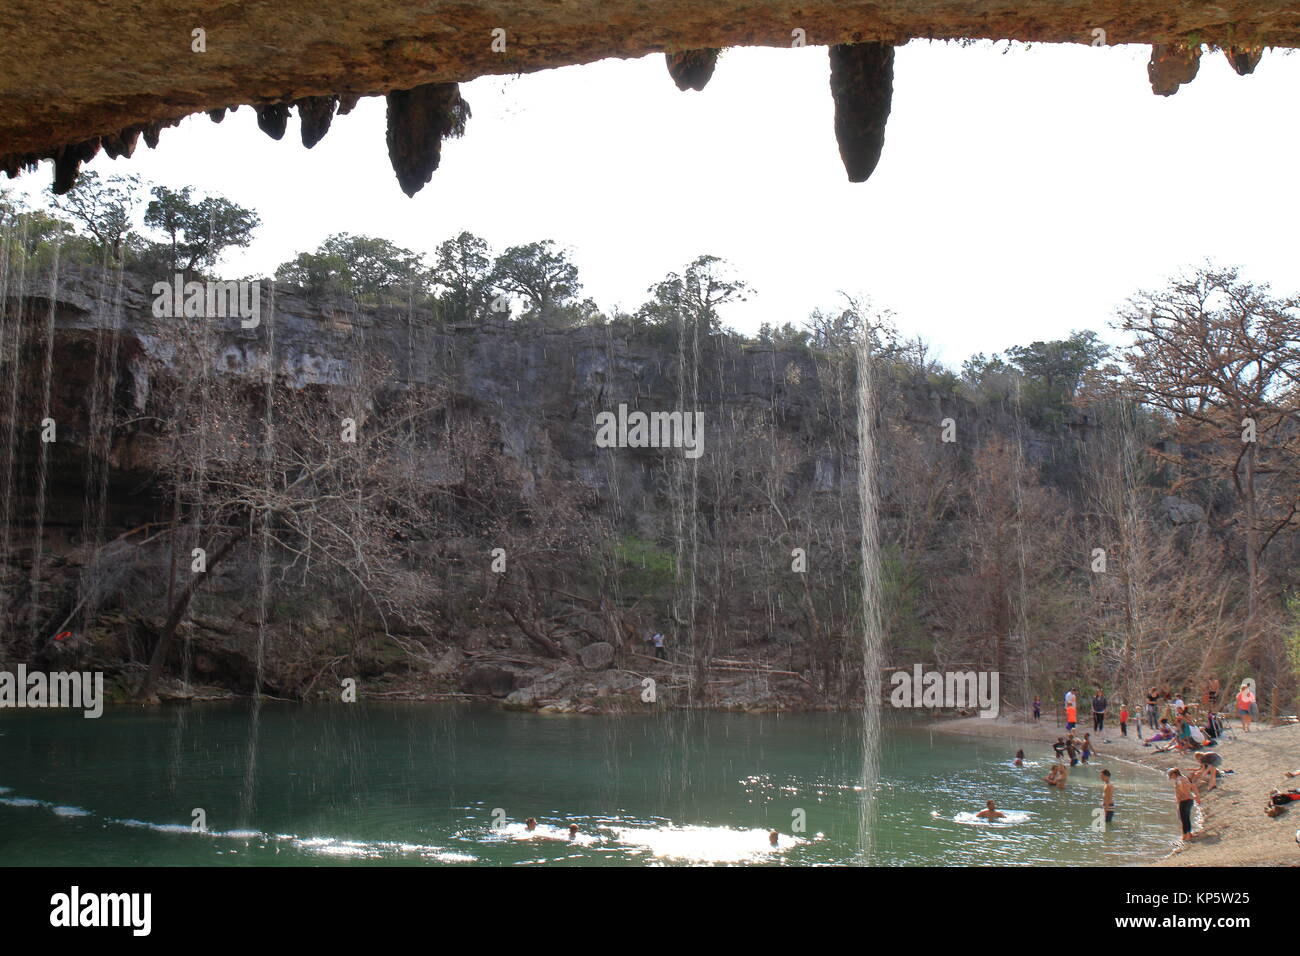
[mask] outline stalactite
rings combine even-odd
[[[1152,47],[1152,52],[1148,67],[1148,73],[1153,92],[1158,95],[1165,96],[1173,95],[1181,85],[1191,82],[1197,75],[1201,53],[1200,47],[1189,47],[1178,44],[1157,44]]]
[[[864,182],[877,166],[883,148],[886,124],[891,110],[894,48],[888,44],[871,42],[830,46],[831,90],[835,106],[835,132],[843,162],[850,182]]]
[[[153,149],[157,147],[162,129],[177,126],[180,120],[171,120],[169,121],[156,121],[146,124],[142,128],[143,137],[148,148]]]
[[[713,48],[703,48],[665,54],[668,71],[680,91],[690,89],[702,91],[713,75],[720,50]]]
[[[289,104],[277,103],[254,107],[259,128],[274,140],[280,140],[285,134],[290,113]]]
[[[75,184],[81,163],[88,161],[99,152],[101,140],[97,138],[59,148],[53,155],[54,165],[54,175],[52,191],[57,195],[66,194]]]
[[[127,127],[115,134],[110,134],[102,137],[102,146],[105,152],[110,158],[115,159],[122,157],[130,158],[133,154],[143,127],[137,125]]]
[[[1252,74],[1263,56],[1263,48],[1250,48],[1228,47],[1223,52],[1237,74],[1243,76]]]
[[[440,162],[441,143],[444,138],[463,135],[470,112],[468,104],[461,97],[457,83],[435,83],[404,90],[392,91],[387,96],[387,142],[390,159],[402,189],[409,196],[414,196],[430,179]]]
[[[329,130],[338,100],[338,96],[315,96],[298,99],[294,105],[297,107],[301,126],[301,136],[304,147],[311,148],[322,139]]]

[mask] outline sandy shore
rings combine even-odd
[[[1300,819],[1300,805],[1273,819],[1263,813],[1269,791],[1274,788],[1300,787],[1300,778],[1286,779],[1283,771],[1300,769],[1300,724],[1271,727],[1253,726],[1249,734],[1242,733],[1236,720],[1230,727],[1234,738],[1223,741],[1217,751],[1224,757],[1222,767],[1236,772],[1219,778],[1219,785],[1202,799],[1203,828],[1195,840],[1153,863],[1158,866],[1247,866],[1300,865],[1300,845],[1296,842]],[[1051,756],[1050,744],[1065,731],[1047,716],[1038,725],[1007,717],[992,719],[971,717],[937,721],[931,728],[937,731],[1007,739],[1009,751],[1023,746],[1028,755]],[[1186,772],[1194,766],[1189,756],[1155,752],[1156,745],[1143,747],[1129,727],[1129,738],[1120,737],[1118,726],[1110,727],[1106,728],[1098,754],[1137,763],[1162,773],[1174,765]],[[1170,839],[1179,835],[1170,788]],[[1091,729],[1091,722],[1076,728],[1076,733]]]

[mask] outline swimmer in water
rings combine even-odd
[[[779,833],[776,829],[769,831],[769,841],[771,846],[775,847],[779,845]]]
[[[527,831],[531,832],[536,830],[537,822],[535,818],[530,817],[525,820],[525,827]]]
[[[1048,774],[1044,779],[1044,782],[1060,789],[1064,789],[1068,776],[1068,768],[1063,764],[1058,763],[1053,765]]]
[[[1025,755],[1023,749],[1019,749],[1014,760],[1014,766],[1022,768]]]
[[[976,818],[986,819],[993,821],[1005,818],[1006,815],[996,809],[994,801],[988,799],[986,809],[981,811],[976,814]]]

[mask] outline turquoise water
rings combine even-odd
[[[857,726],[847,715],[741,715],[686,713],[637,718],[547,717],[474,705],[366,704],[325,706],[220,704],[160,709],[108,709],[98,721],[56,711],[0,711],[0,865],[661,864],[828,864],[854,861],[859,801]],[[1042,784],[1051,749],[1025,745],[1034,767],[1011,767],[1015,745],[894,726],[885,727],[874,862],[884,864],[1109,864],[1142,861],[1169,849],[1177,833],[1173,801],[1157,774],[1118,762],[1100,762],[1116,774],[1119,814],[1108,832],[1090,826],[1101,792],[1095,769],[1077,767],[1064,794]],[[1015,823],[997,826],[965,822],[989,798],[1017,814]],[[769,847],[767,830],[780,830],[779,847]],[[521,822],[530,815],[540,822],[531,834]],[[566,838],[570,822],[580,825],[576,841]],[[193,828],[197,808],[207,831]]]

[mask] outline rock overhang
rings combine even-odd
[[[199,0],[129,0],[90,7],[66,0],[12,0],[0,9],[0,168],[12,175],[54,159],[56,191],[72,187],[79,165],[102,149],[113,156],[130,156],[140,139],[154,147],[163,129],[196,112],[209,112],[218,122],[227,108],[255,107],[262,130],[279,139],[292,113],[299,115],[304,146],[312,146],[328,131],[330,119],[367,95],[389,96],[389,148],[400,183],[409,194],[419,189],[437,167],[439,142],[462,131],[468,115],[454,85],[483,75],[518,74],[608,58],[667,53],[668,74],[684,91],[704,89],[721,47],[821,45],[840,48],[841,82],[832,79],[841,149],[851,180],[869,176],[888,112],[893,48],[914,38],[1012,40],[1090,45],[1140,43],[1152,45],[1151,88],[1166,96],[1193,76],[1202,46],[1222,48],[1238,72],[1250,72],[1264,47],[1300,47],[1300,5],[1285,0],[1196,2],[1184,0],[1018,0],[1014,5],[996,0],[654,0],[460,0],[456,2],[405,2],[390,0],[240,0],[216,4]],[[416,98],[393,95],[424,89]]]

